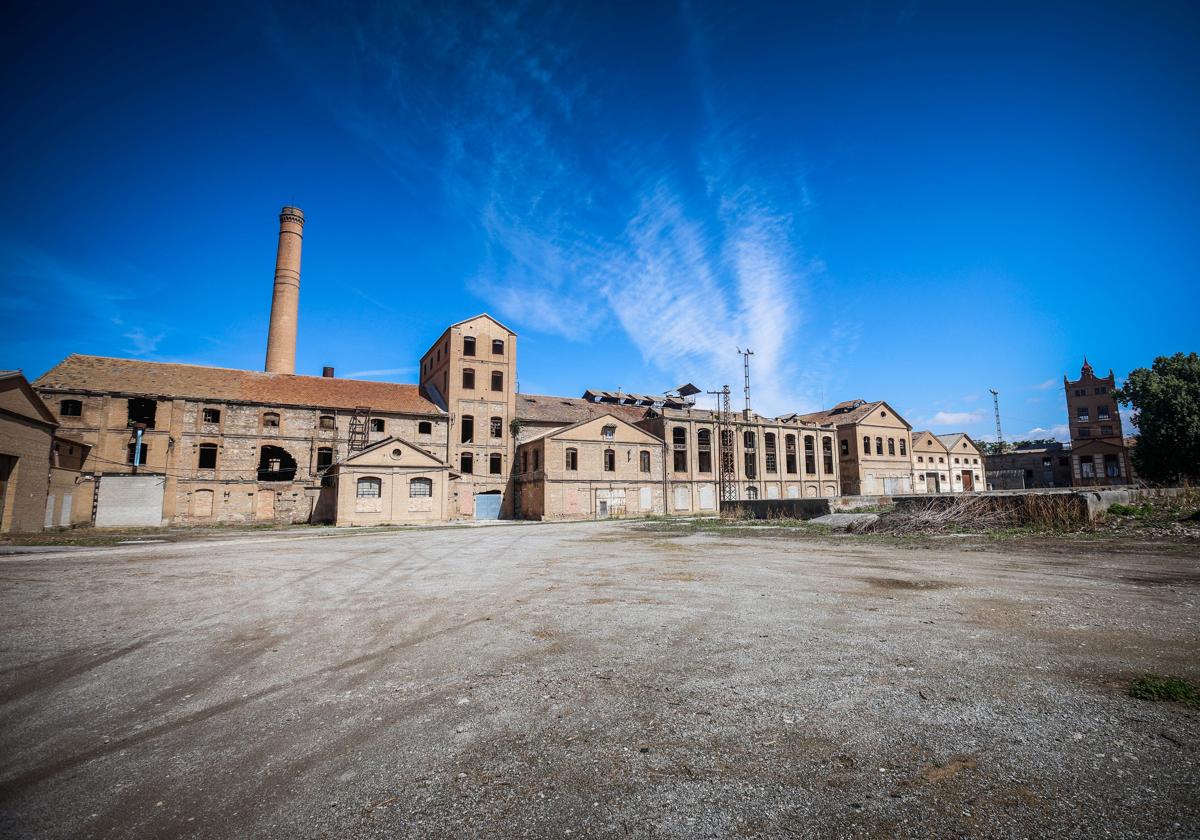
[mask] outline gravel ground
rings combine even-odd
[[[1129,680],[1148,671],[1198,680],[1200,561],[1192,547],[1045,542],[990,545],[947,540],[933,548],[772,532],[676,533],[625,523],[582,523],[356,534],[287,534],[13,556],[0,564],[0,833],[10,837],[499,837],[1080,837],[1195,837],[1200,835],[1200,713],[1177,705],[1132,700],[1124,692]]]

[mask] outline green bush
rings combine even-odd
[[[1153,675],[1146,675],[1135,680],[1128,690],[1129,696],[1140,700],[1178,702],[1193,708],[1200,708],[1200,691],[1191,683],[1185,680],[1176,678],[1166,678]]]

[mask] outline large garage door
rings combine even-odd
[[[499,492],[493,492],[491,493],[478,493],[474,495],[475,509],[475,520],[494,520],[499,519],[502,496]]]
[[[161,475],[102,475],[99,481],[95,525],[99,527],[115,527],[162,526],[163,501],[165,477]]]

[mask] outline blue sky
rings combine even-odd
[[[846,398],[886,399],[919,428],[992,433],[989,387],[999,389],[1006,436],[1066,430],[1061,375],[1077,372],[1083,355],[1120,376],[1161,354],[1196,350],[1200,307],[1200,6],[1193,4],[687,3],[546,4],[212,5],[141,10],[25,8],[11,13],[4,42],[0,215],[0,365],[38,375],[71,351],[260,369],[264,354],[279,206],[294,202],[306,211],[298,370],[414,382],[418,357],[447,324],[486,309],[519,332],[521,390],[576,395],[588,387],[660,392],[682,381],[740,389],[740,347],[751,346],[754,408],[769,414],[816,409]]]

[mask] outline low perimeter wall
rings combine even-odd
[[[722,501],[720,506],[721,514],[752,519],[810,519],[832,513],[831,498],[800,498],[798,499],[771,499]]]

